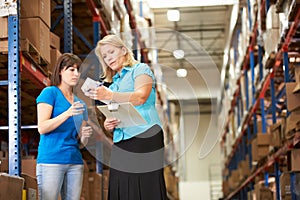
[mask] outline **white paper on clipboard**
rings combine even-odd
[[[111,111],[108,109],[108,105],[104,105],[98,106],[96,107],[108,118],[116,118],[120,120],[120,125],[119,123],[118,128],[128,127],[133,126],[142,125],[146,124],[146,123],[145,119],[141,116],[131,103],[127,102],[125,103],[119,103],[119,106],[117,110]]]

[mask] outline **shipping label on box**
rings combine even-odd
[[[291,193],[291,181],[290,177],[291,177],[290,173],[286,172],[283,172],[280,176],[280,190],[281,196],[283,196],[290,195]]]

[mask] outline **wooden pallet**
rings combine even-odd
[[[42,72],[44,74],[47,76],[49,75],[48,72],[47,66],[49,65],[49,62],[41,56],[39,52],[33,44],[26,38],[20,40],[20,48],[22,52],[23,55],[31,61],[35,63]]]
[[[20,39],[20,51],[21,51],[23,56],[30,60],[35,66],[39,68],[44,75],[49,76],[47,65],[48,67],[49,63],[49,62],[41,56],[41,55],[34,45],[26,38],[24,39]],[[3,63],[7,63],[8,61],[7,57],[8,51],[8,40],[0,40],[0,62]]]

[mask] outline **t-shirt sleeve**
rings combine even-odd
[[[148,65],[143,63],[140,63],[136,68],[134,74],[134,79],[140,75],[146,74],[146,75],[150,76],[153,80],[154,83],[155,79],[155,78],[153,73]]]
[[[36,103],[38,104],[39,103],[46,103],[50,105],[54,106],[55,100],[55,92],[53,87],[47,87],[45,88],[44,88],[40,94],[36,99]]]

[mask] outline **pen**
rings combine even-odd
[[[105,83],[103,82],[99,82],[98,84],[97,82],[96,88],[101,86]],[[89,92],[93,89],[96,89],[94,88],[90,88],[86,91]]]

